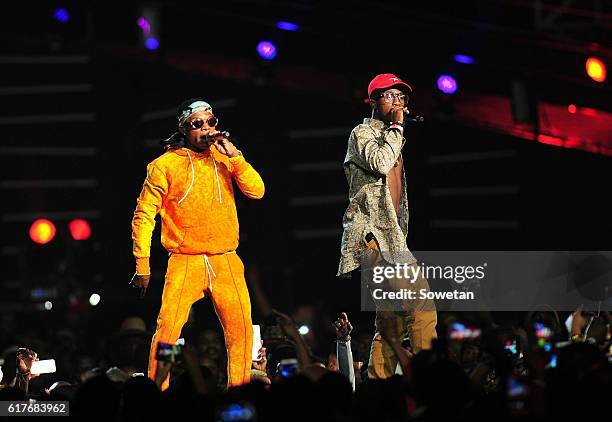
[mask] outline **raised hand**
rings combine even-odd
[[[342,341],[346,341],[350,340],[350,334],[353,328],[350,322],[349,322],[347,314],[343,311],[338,318],[333,324],[336,331],[336,336],[338,340]]]
[[[300,335],[296,327],[295,323],[291,317],[273,308],[272,312],[279,317],[278,319],[280,328],[287,337],[294,339],[300,338]]]
[[[231,158],[241,155],[241,153],[227,138],[223,137],[216,137],[213,144],[219,152]]]
[[[261,359],[258,361],[254,361],[252,362],[253,368],[261,371],[266,372],[267,363],[266,348],[262,346],[259,350],[258,353],[258,357]]]
[[[39,375],[36,374],[31,374],[31,369],[32,363],[38,359],[36,352],[30,349],[24,348],[19,348],[17,352],[16,359],[18,374],[25,377],[29,380]]]

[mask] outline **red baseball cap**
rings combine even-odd
[[[371,81],[368,86],[368,97],[370,97],[375,90],[380,89],[386,89],[391,87],[398,86],[398,89],[406,90],[412,95],[412,90],[411,86],[406,83],[396,76],[392,74],[387,73],[385,74],[380,74],[375,77]]]

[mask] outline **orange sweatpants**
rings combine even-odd
[[[148,376],[154,380],[157,367],[156,352],[158,343],[162,342],[174,344],[179,338],[182,328],[187,321],[192,304],[204,297],[205,293],[210,294],[215,310],[223,329],[228,359],[228,387],[249,383],[252,360],[252,348],[253,336],[250,299],[244,276],[244,266],[237,254],[233,252],[219,255],[194,255],[172,254],[169,258],[160,312],[157,321],[157,327],[152,340],[149,359]],[[162,384],[162,390],[169,388],[169,375]]]

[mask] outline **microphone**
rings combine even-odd
[[[419,123],[423,122],[425,120],[423,115],[418,113],[412,114],[410,112],[408,108],[404,106],[403,110],[405,115],[403,120],[407,121]]]
[[[214,135],[208,135],[206,136],[206,140],[209,142],[214,141],[214,139],[219,138],[225,138],[229,140],[230,138],[230,133],[227,131],[222,131]]]
[[[228,138],[229,140],[230,134],[228,131],[220,131],[220,132],[214,135],[209,135],[206,137],[213,139],[219,137],[221,137]]]

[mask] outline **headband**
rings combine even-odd
[[[191,116],[195,113],[201,111],[208,112],[212,113],[212,108],[210,104],[204,101],[195,101],[188,106],[184,109],[182,111],[178,117],[178,123],[181,127],[189,118]]]

